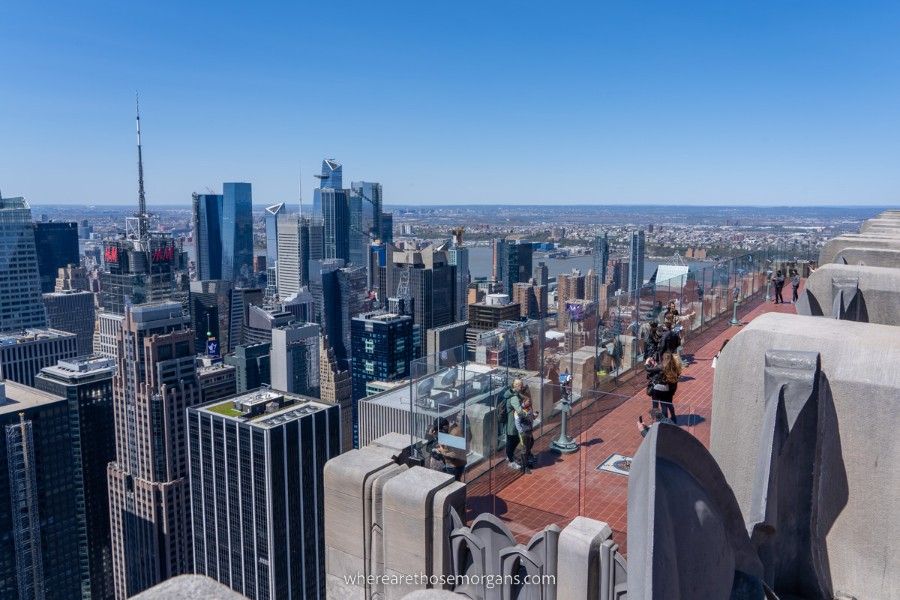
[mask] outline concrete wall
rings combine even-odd
[[[798,312],[812,316],[831,316],[836,288],[835,284],[841,282],[858,282],[859,291],[862,295],[862,305],[866,322],[890,325],[900,325],[900,269],[855,265],[825,264],[811,274],[806,283],[805,289],[810,295],[808,306],[805,302],[798,305]],[[812,309],[806,313],[807,307]]]
[[[900,251],[900,238],[888,232],[888,234],[848,234],[836,237],[825,243],[820,253],[819,264],[823,265],[828,263],[839,262],[841,254],[846,250],[853,249],[858,257],[860,249],[879,250]],[[882,253],[875,253],[865,264],[872,266],[897,267],[898,263],[894,262],[893,264],[886,259],[881,258]],[[858,260],[852,260],[848,255],[847,262],[858,262]]]
[[[842,505],[825,531],[816,532],[826,537],[828,560],[834,590],[858,598],[896,598],[900,558],[895,546],[900,537],[900,450],[900,367],[900,327],[772,313],[758,317],[732,338],[720,356],[715,374],[710,449],[733,489],[744,515],[748,514],[765,403],[763,369],[767,349],[819,352],[831,399],[830,418],[826,420],[827,434],[835,438],[842,466],[821,490],[820,494],[840,494]]]

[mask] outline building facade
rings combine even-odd
[[[319,396],[319,325],[312,323],[292,323],[276,328],[272,328],[270,357],[271,375],[271,384],[274,388],[288,392],[311,396]]]
[[[41,300],[41,281],[30,206],[22,197],[4,198],[0,195],[0,271],[3,275],[0,279],[0,332],[20,331],[27,328],[46,326],[45,312]]]
[[[271,384],[270,357],[270,342],[245,345],[238,345],[232,354],[225,356],[223,360],[225,364],[232,365],[236,368],[236,392],[241,393]]]
[[[63,222],[50,221],[34,223],[36,248],[40,249],[37,256],[42,293],[53,292],[59,268],[80,264],[78,229],[78,222]]]
[[[33,386],[35,377],[44,367],[55,365],[58,360],[73,358],[78,355],[77,336],[71,333],[52,329],[28,329],[19,333],[0,335],[0,380],[14,381],[27,386]]]
[[[93,341],[95,325],[95,296],[92,292],[71,290],[64,292],[51,292],[43,295],[43,302],[47,314],[48,326],[55,329],[71,333],[76,336],[77,356],[85,356],[91,354],[93,350]]]
[[[240,182],[227,182],[223,184],[221,228],[222,236],[222,271],[221,278],[241,284],[250,283],[252,274],[253,244],[252,189],[250,183]]]
[[[194,193],[192,199],[192,217],[196,272],[198,280],[217,280],[222,279],[222,227],[221,223],[223,203],[223,196],[216,194],[198,194]]]
[[[114,381],[114,411],[116,435],[116,460],[108,466],[112,552],[116,598],[123,600],[173,576],[192,571],[185,435],[185,409],[200,402],[200,392],[195,368],[194,334],[179,302],[162,302],[131,307],[127,310],[118,339],[117,369]]]
[[[35,389],[65,398],[68,406],[69,429],[72,442],[73,472],[76,481],[74,501],[80,525],[78,563],[82,571],[81,598],[106,599],[114,597],[107,475],[107,465],[115,459],[115,435],[113,411],[113,379],[116,361],[107,357],[91,356],[59,361],[56,365],[42,369],[35,379]]]
[[[274,390],[260,391],[188,409],[188,446],[192,510],[194,570],[228,586],[251,599],[268,600],[294,599],[301,600],[325,600],[323,470],[326,461],[340,453],[340,408],[318,402],[310,398]]]
[[[628,292],[631,293],[639,292],[644,283],[645,236],[644,230],[632,231],[630,243],[630,255],[628,277]]]
[[[76,501],[82,495],[76,470],[78,462],[73,443],[68,403],[66,398],[10,381],[0,382],[0,510],[0,598],[12,600],[67,600],[84,597],[90,590],[89,564],[82,545],[86,533],[83,510]]]

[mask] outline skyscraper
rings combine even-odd
[[[286,203],[281,203],[266,207],[265,212],[266,252],[267,265],[271,267],[275,266],[278,256],[278,221],[287,214]]]
[[[367,238],[367,242],[370,240],[381,239],[382,225],[382,184],[375,182],[370,182],[360,181],[351,183],[351,189],[353,194],[361,198],[362,202],[362,230]]]
[[[78,562],[82,570],[81,598],[110,599],[114,592],[111,556],[108,487],[106,471],[108,463],[115,459],[115,440],[112,381],[115,370],[115,360],[105,357],[80,357],[76,359],[61,360],[55,365],[44,368],[35,378],[35,389],[66,398],[73,456],[72,473],[76,479],[74,502],[82,530],[78,536],[79,546]]]
[[[467,296],[470,276],[469,269],[469,250],[463,246],[463,228],[452,229],[452,245],[447,252],[449,264],[455,267],[454,301],[454,317],[456,321],[465,321],[468,315]]]
[[[381,216],[381,221],[380,238],[383,243],[393,243],[394,239],[393,232],[393,213],[389,212],[384,212]]]
[[[319,189],[342,189],[342,165],[332,158],[330,159],[324,159],[322,163],[321,174],[314,176],[320,180],[320,185]],[[315,205],[313,210],[316,210]]]
[[[278,295],[282,300],[300,292],[301,288],[309,285],[310,275],[310,261],[321,260],[324,256],[324,230],[320,217],[308,218],[290,214],[282,216],[278,219],[278,233],[279,258],[277,268],[277,287]]]
[[[607,272],[609,260],[609,249],[608,234],[604,232],[603,236],[595,236],[592,251],[593,268],[594,274],[599,278],[599,284],[605,284],[607,279]],[[596,302],[597,298],[591,298]]]
[[[263,385],[269,385],[271,381],[270,360],[270,349],[272,345],[268,342],[236,346],[233,353],[224,357],[223,362],[236,367],[236,384],[237,392],[241,393],[258,388]]]
[[[76,334],[77,356],[85,356],[91,354],[92,350],[95,322],[94,294],[90,292],[69,290],[65,292],[56,292],[43,294],[43,302],[46,310],[49,327],[71,333]]]
[[[324,259],[341,259],[350,262],[350,254],[351,214],[347,191],[339,189],[320,189],[315,191],[320,200],[324,229],[323,241],[324,245]]]
[[[392,381],[409,377],[410,373],[409,367],[412,360],[412,320],[410,316],[379,311],[355,316],[352,321],[352,396],[354,403],[354,425],[356,421],[355,406],[357,400],[366,396],[366,383],[372,381]]]
[[[80,264],[80,259],[77,222],[61,222],[50,221],[35,223],[35,246],[41,250],[37,254],[42,293],[48,293],[53,291],[59,268],[65,267],[70,264],[75,265]]]
[[[188,445],[193,526],[194,571],[214,579],[251,598],[279,600],[284,599],[325,600],[325,557],[323,519],[324,508],[323,470],[326,462],[340,453],[340,408],[302,396],[274,390],[262,390],[188,409]]]
[[[270,357],[271,383],[274,388],[284,391],[317,397],[319,393],[319,325],[312,323],[294,323],[272,329]]]
[[[632,231],[630,245],[630,255],[628,285],[628,290],[630,293],[639,292],[644,282],[645,235],[644,230]]]
[[[533,247],[530,242],[519,240],[499,239],[494,241],[494,263],[495,279],[502,284],[502,291],[512,297],[514,283],[526,282],[531,278],[533,265]]]
[[[455,322],[454,304],[455,300],[456,268],[449,263],[447,251],[440,247],[429,246],[420,250],[395,251],[392,256],[392,275],[388,287],[388,293],[401,295],[398,291],[404,278],[408,281],[408,293],[413,307],[404,306],[404,312],[413,316],[414,324],[420,326],[423,331]]]
[[[252,272],[253,244],[252,196],[251,183],[225,182],[223,186],[222,216],[221,220],[222,244],[222,279],[243,283],[247,282]]]
[[[123,600],[168,578],[192,571],[185,435],[185,409],[198,403],[200,398],[195,368],[194,336],[180,303],[162,302],[130,307],[126,312],[118,340],[117,370],[114,380],[114,398],[116,441],[116,459],[108,468],[113,569],[116,597]]]
[[[0,380],[14,381],[29,386],[33,386],[35,376],[42,368],[56,364],[58,360],[72,358],[78,355],[76,334],[52,329],[28,329],[17,333],[0,334]]]
[[[221,223],[223,203],[223,196],[215,194],[195,194],[193,196],[193,238],[194,242],[196,271],[198,280],[222,280],[222,227]]]
[[[78,476],[79,458],[73,447],[71,420],[66,398],[10,381],[0,382],[0,521],[0,598],[12,600],[62,600],[91,597],[89,564],[83,517],[84,506],[77,502],[83,493]]]
[[[0,332],[18,331],[31,327],[42,327],[46,324],[44,308],[41,299],[41,282],[30,207],[22,197],[6,198],[0,196],[0,270],[4,274],[0,279]]]
[[[224,280],[203,280],[190,282],[190,295],[189,310],[195,334],[195,347],[198,352],[207,353],[207,341],[215,341],[219,354],[230,352],[234,344],[230,337],[231,330],[230,323],[231,312],[230,307],[232,296],[232,282]]]
[[[320,378],[320,398],[323,403],[336,405],[340,407],[341,423],[341,451],[347,451],[353,447],[353,419],[352,396],[352,382],[350,370],[341,366],[337,361],[334,351],[330,346],[326,336],[319,336]]]

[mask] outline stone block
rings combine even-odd
[[[806,283],[804,301],[797,305],[798,313],[810,316],[834,316],[833,311],[835,296],[842,283],[851,283],[859,289],[860,298],[853,313],[844,318],[888,325],[900,325],[900,269],[854,265],[845,265],[832,263],[824,265],[811,274]]]
[[[441,489],[456,483],[451,475],[419,467],[414,467],[389,480],[383,489],[383,510],[384,574],[429,575],[433,573],[434,498]],[[412,589],[406,589],[402,586],[385,587],[385,599],[400,598]]]
[[[496,409],[486,404],[476,403],[465,407],[468,426],[469,442],[469,451],[484,457],[491,456],[496,448],[498,435],[498,427],[496,421]]]
[[[900,384],[900,328],[888,326],[793,315],[771,313],[758,317],[735,336],[721,353],[715,373],[710,449],[732,488],[743,513],[750,513],[754,472],[766,402],[763,375],[767,350],[807,351],[819,353],[827,394],[827,410],[822,419],[822,428],[832,436],[821,451],[836,467],[824,476],[825,486],[816,490],[822,499],[844,498],[843,505],[837,502],[828,518],[818,522],[815,534],[822,537],[827,548],[827,563],[833,590],[859,598],[884,597],[897,587],[897,575],[900,571],[900,555],[894,546],[900,537],[900,525],[894,517],[900,510],[900,444],[896,440],[900,419],[897,401]]]
[[[558,555],[557,600],[598,600],[600,585],[600,574],[599,569],[601,545],[613,535],[609,524],[578,515],[562,531],[559,537]]]
[[[854,263],[845,251],[850,249],[854,250],[855,255],[860,255],[860,250],[881,250],[900,251],[900,238],[892,235],[846,234],[828,240],[820,251],[819,264],[823,265],[828,263],[839,262],[842,254],[848,263]],[[867,262],[868,265],[890,267],[890,264],[877,264],[873,262]],[[873,255],[873,261],[879,254],[877,253]]]

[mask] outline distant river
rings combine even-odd
[[[547,264],[550,277],[555,277],[562,273],[567,273],[574,269],[578,269],[584,274],[593,267],[593,257],[589,255],[585,256],[577,256],[565,259],[549,258],[544,255],[535,254],[533,261],[535,266],[540,262]],[[492,248],[483,246],[469,247],[469,260],[470,274],[473,279],[477,277],[490,277],[492,268]],[[649,278],[659,264],[659,261],[644,260],[644,272],[645,278]],[[695,271],[715,263],[708,261],[686,261],[690,271]]]

